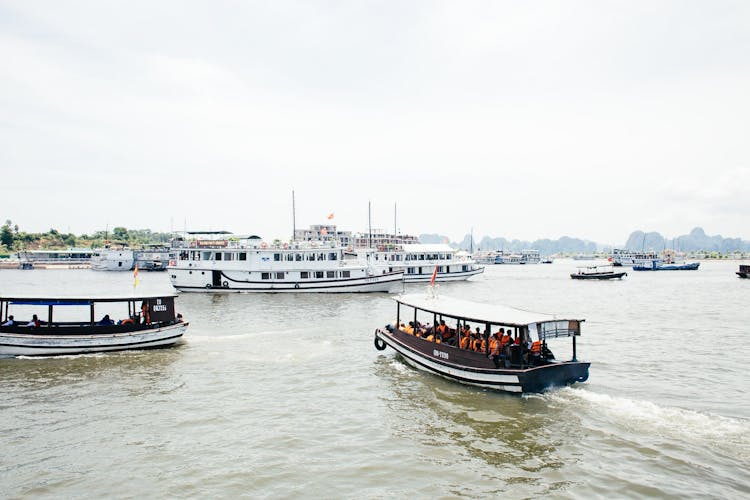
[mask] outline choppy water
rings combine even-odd
[[[568,279],[577,263],[561,260],[552,265],[495,266],[468,282],[440,285],[440,293],[546,312],[569,312],[587,319],[579,343],[579,357],[593,362],[588,383],[538,396],[518,397],[461,386],[407,367],[389,349],[380,354],[372,345],[373,331],[394,315],[395,305],[386,295],[180,295],[177,307],[191,324],[185,343],[173,349],[58,358],[0,360],[0,497],[316,497],[534,497],[545,494],[567,497],[741,497],[750,495],[750,376],[747,370],[750,281],[736,278],[737,262],[704,262],[696,272],[631,273],[623,282],[580,282]],[[0,271],[0,294],[126,294],[132,292],[132,275],[78,270]],[[170,291],[167,274],[141,274],[140,293]],[[559,358],[570,354],[567,340],[554,349]]]

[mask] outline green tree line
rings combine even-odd
[[[147,244],[168,243],[172,237],[171,233],[154,232],[148,229],[128,229],[124,227],[116,227],[111,231],[97,231],[90,235],[85,234],[79,235],[61,232],[53,228],[43,233],[34,233],[22,231],[17,224],[13,224],[11,220],[6,220],[0,231],[0,251],[6,253],[24,250],[51,249],[64,249],[72,247],[85,248],[91,248],[100,247],[110,243],[124,243],[130,246],[135,246]]]

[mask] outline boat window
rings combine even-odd
[[[321,271],[316,271],[315,274],[315,278],[319,278],[320,279],[324,277],[324,273]]]
[[[281,254],[279,253],[274,253],[274,261],[280,261],[281,259]]]
[[[222,259],[222,252],[215,252],[214,256],[216,261],[221,261]]]
[[[230,253],[228,252],[224,254],[224,260],[227,261],[232,261],[234,256],[233,257],[233,253]]]
[[[315,254],[311,252],[305,254],[306,256],[306,260],[309,261],[314,261],[315,259]]]
[[[419,254],[419,260],[425,260],[425,255],[423,254]]]
[[[341,277],[345,278],[349,278],[350,276],[350,271],[341,271]]]
[[[337,261],[337,254],[332,252],[333,253],[329,253],[329,260],[335,261],[336,259]]]
[[[303,255],[299,253],[296,253],[295,256],[295,261],[302,261],[303,259]]]
[[[309,277],[309,272],[300,272],[300,278],[303,279],[308,279]]]
[[[469,269],[468,270],[468,265],[463,265],[462,267],[462,271],[468,271]]]
[[[415,272],[415,268],[413,267],[408,267],[407,270],[407,274],[414,274]]]
[[[242,261],[246,261],[247,259],[247,253],[245,252],[240,252],[238,255],[238,260]]]
[[[294,259],[294,254],[290,253],[286,253],[284,256],[285,261],[293,261]]]
[[[279,272],[275,273],[275,278],[283,280],[285,277],[285,272]]]
[[[266,280],[271,279],[271,273],[267,272],[263,272],[262,274],[261,272],[261,279]]]
[[[442,266],[438,266],[438,273],[443,273],[444,271],[444,267]]]
[[[326,277],[329,278],[335,278],[336,276],[336,272],[334,271],[327,271],[326,273]]]
[[[318,256],[317,260],[320,261],[326,260],[325,259],[325,254],[323,253],[319,253]]]
[[[202,260],[207,261],[212,260],[212,252],[207,251],[203,251],[205,252],[202,252]]]

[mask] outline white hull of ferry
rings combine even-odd
[[[461,281],[466,280],[472,276],[483,273],[485,268],[480,266],[467,271],[463,271],[444,273],[437,273],[435,281],[438,282]],[[430,282],[432,278],[432,273],[426,274],[404,274],[404,281],[407,283],[417,283]]]
[[[82,335],[66,335],[37,333],[29,334],[7,333],[0,333],[0,356],[42,356],[69,355],[140,349],[158,348],[170,346],[180,341],[188,324],[180,324],[153,329],[122,333]],[[44,327],[36,330],[43,332]]]
[[[374,292],[397,293],[403,291],[403,272],[396,272],[360,277],[320,279],[290,280],[274,280],[252,281],[245,278],[248,273],[239,271],[215,271],[220,273],[218,283],[214,284],[214,271],[208,270],[191,269],[192,275],[188,270],[171,268],[167,269],[171,273],[173,287],[181,292],[224,293],[240,292],[245,293],[259,292],[264,293],[349,293]]]

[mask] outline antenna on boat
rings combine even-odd
[[[368,248],[372,248],[372,234],[371,215],[371,203],[368,199]]]
[[[296,216],[295,197],[294,190],[292,190],[292,211],[293,227],[292,242],[296,241]]]
[[[394,203],[394,238],[397,234],[397,205],[398,204]]]

